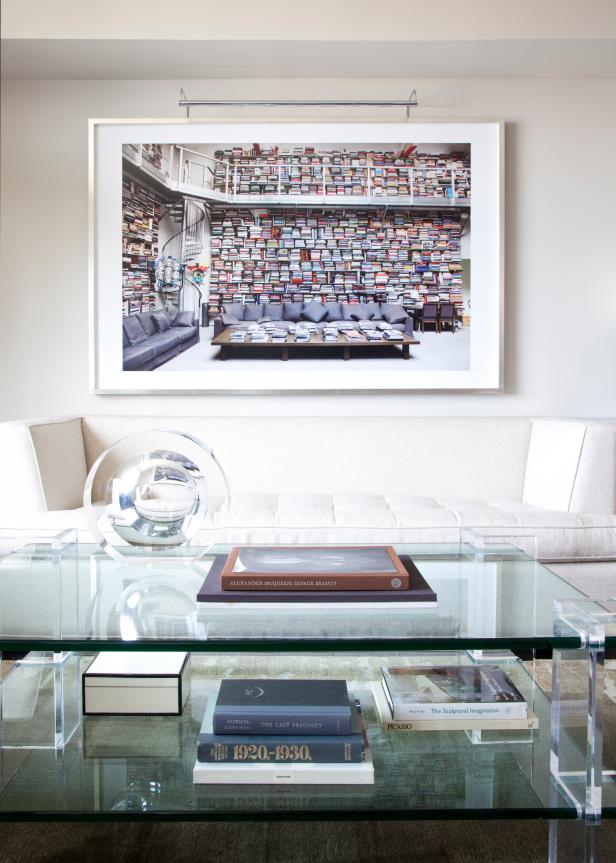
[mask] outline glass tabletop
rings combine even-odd
[[[524,696],[540,727],[535,731],[485,732],[479,744],[465,731],[437,731],[388,732],[382,729],[371,688],[383,662],[409,663],[405,654],[350,655],[339,653],[331,656],[315,653],[282,657],[240,653],[191,656],[191,694],[182,717],[85,717],[61,753],[37,748],[4,750],[0,775],[0,820],[45,817],[57,820],[128,818],[286,820],[466,818],[575,818],[575,807],[554,788],[550,775],[550,702],[521,662],[507,663],[507,673]],[[193,785],[197,735],[209,699],[216,698],[218,679],[229,676],[279,676],[283,671],[286,676],[346,678],[350,693],[361,702],[375,775],[374,785]],[[16,685],[22,692],[22,713],[27,695],[36,700],[37,712],[46,713],[45,700],[52,702],[52,668],[42,669],[34,691],[24,676],[31,673],[27,665],[17,671]],[[430,665],[436,663],[470,663],[470,659],[458,653],[413,654],[413,661]],[[81,672],[93,657],[81,656]],[[14,734],[23,733],[23,723],[15,723]],[[12,723],[7,722],[6,736],[13,734]],[[70,696],[65,685],[65,709]],[[70,689],[79,696],[79,686]]]
[[[0,558],[0,650],[149,650],[173,648],[190,651],[249,651],[256,648],[273,651],[404,649],[409,650],[575,648],[581,643],[575,632],[554,633],[554,600],[576,600],[584,595],[545,567],[514,547],[494,547],[486,553],[464,543],[395,545],[399,555],[408,555],[437,596],[436,604],[366,600],[359,602],[267,602],[235,601],[197,602],[197,596],[216,561],[227,555],[232,546],[212,545],[194,561],[195,548],[151,556],[135,550],[124,565],[111,559],[96,546],[70,544],[53,553],[33,543],[4,553]],[[608,634],[606,646],[616,645],[616,636]]]

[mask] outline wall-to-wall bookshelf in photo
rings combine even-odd
[[[463,303],[461,245],[463,216],[456,211],[398,209],[394,210],[354,209],[322,210],[298,207],[293,209],[241,208],[212,208],[211,219],[209,294],[208,315],[216,315],[224,303],[239,302],[243,303],[312,300],[353,303],[375,301],[398,302],[412,307],[417,301],[450,300],[461,307]]]
[[[123,316],[135,314],[155,308],[156,297],[153,290],[153,281],[151,263],[158,257],[159,241],[159,223],[161,211],[161,203],[158,196],[144,186],[125,176],[122,183],[122,292]]]

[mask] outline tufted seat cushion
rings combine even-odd
[[[616,515],[563,512],[540,509],[514,500],[481,500],[403,495],[291,495],[256,494],[234,496],[227,511],[221,513],[213,500],[198,541],[205,543],[410,543],[457,542],[460,528],[484,528],[510,535],[521,534],[536,536],[538,557],[543,560],[596,560],[616,558]],[[89,540],[82,509],[33,514],[28,520],[28,527],[78,527],[82,541]]]

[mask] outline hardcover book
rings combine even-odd
[[[352,589],[338,590],[309,589],[243,590],[221,590],[221,572],[227,561],[226,555],[217,555],[196,597],[199,603],[225,603],[231,606],[236,602],[253,603],[326,603],[330,605],[337,603],[343,604],[350,603],[406,603],[415,607],[437,607],[437,596],[409,557],[402,555],[400,559],[408,575],[408,589],[366,590]]]
[[[355,763],[363,761],[364,743],[360,721],[360,709],[358,704],[351,700],[351,725],[349,734],[331,735],[305,734],[290,735],[214,734],[213,716],[215,700],[211,698],[207,707],[198,739],[197,758],[199,762],[250,763]]]
[[[372,691],[377,713],[384,731],[469,731],[473,730],[490,731],[507,731],[514,730],[523,731],[539,729],[539,719],[532,711],[528,710],[526,718],[495,718],[491,717],[475,718],[462,717],[458,718],[443,718],[408,720],[393,719],[391,711],[381,682],[373,682]]]
[[[364,761],[355,763],[207,763],[196,761],[193,770],[193,784],[219,784],[223,785],[242,784],[311,785],[317,787],[325,785],[374,785],[374,769],[370,750],[366,747]]]
[[[332,591],[345,590],[407,590],[409,585],[409,575],[392,546],[335,546],[321,547],[297,546],[251,547],[233,548],[221,573],[221,586],[223,590],[256,590],[260,591],[293,590],[305,591],[310,590]]]
[[[302,734],[325,735],[349,734],[351,730],[351,711],[346,680],[241,679],[222,680],[213,713],[213,733],[218,734],[232,734],[295,735]]]
[[[402,720],[473,718],[510,718],[525,719],[527,715],[527,705],[524,698],[504,672],[498,667],[450,666],[424,667],[423,666],[382,668],[384,690],[393,719]]]

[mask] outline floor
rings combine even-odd
[[[440,370],[464,370],[469,368],[470,356],[470,327],[460,328],[453,334],[449,331],[437,334],[433,331],[415,334],[422,344],[411,346],[411,359],[407,362],[401,359],[399,347],[393,346],[377,353],[371,349],[352,348],[351,360],[346,365],[351,369],[365,371],[378,371],[386,367],[409,371]],[[341,349],[320,349],[317,355],[305,350],[292,353],[287,364],[280,361],[280,348],[272,348],[271,352],[260,348],[252,355],[244,347],[235,360],[232,355],[225,363],[218,360],[219,348],[211,346],[212,326],[201,329],[200,342],[159,368],[165,371],[201,371],[214,362],[217,372],[236,371],[239,363],[245,371],[256,371],[274,363],[279,364],[281,372],[292,375],[294,365],[301,363],[302,371],[311,366],[318,367],[319,371],[339,371],[343,362]]]
[[[544,822],[418,822],[411,823],[398,822],[302,823],[294,822],[274,824],[260,823],[106,824],[20,824],[0,825],[0,863],[97,863],[104,860],[113,863],[234,863],[547,863],[548,827]],[[602,838],[606,848],[603,859],[607,861],[614,849],[613,838],[606,835]]]

